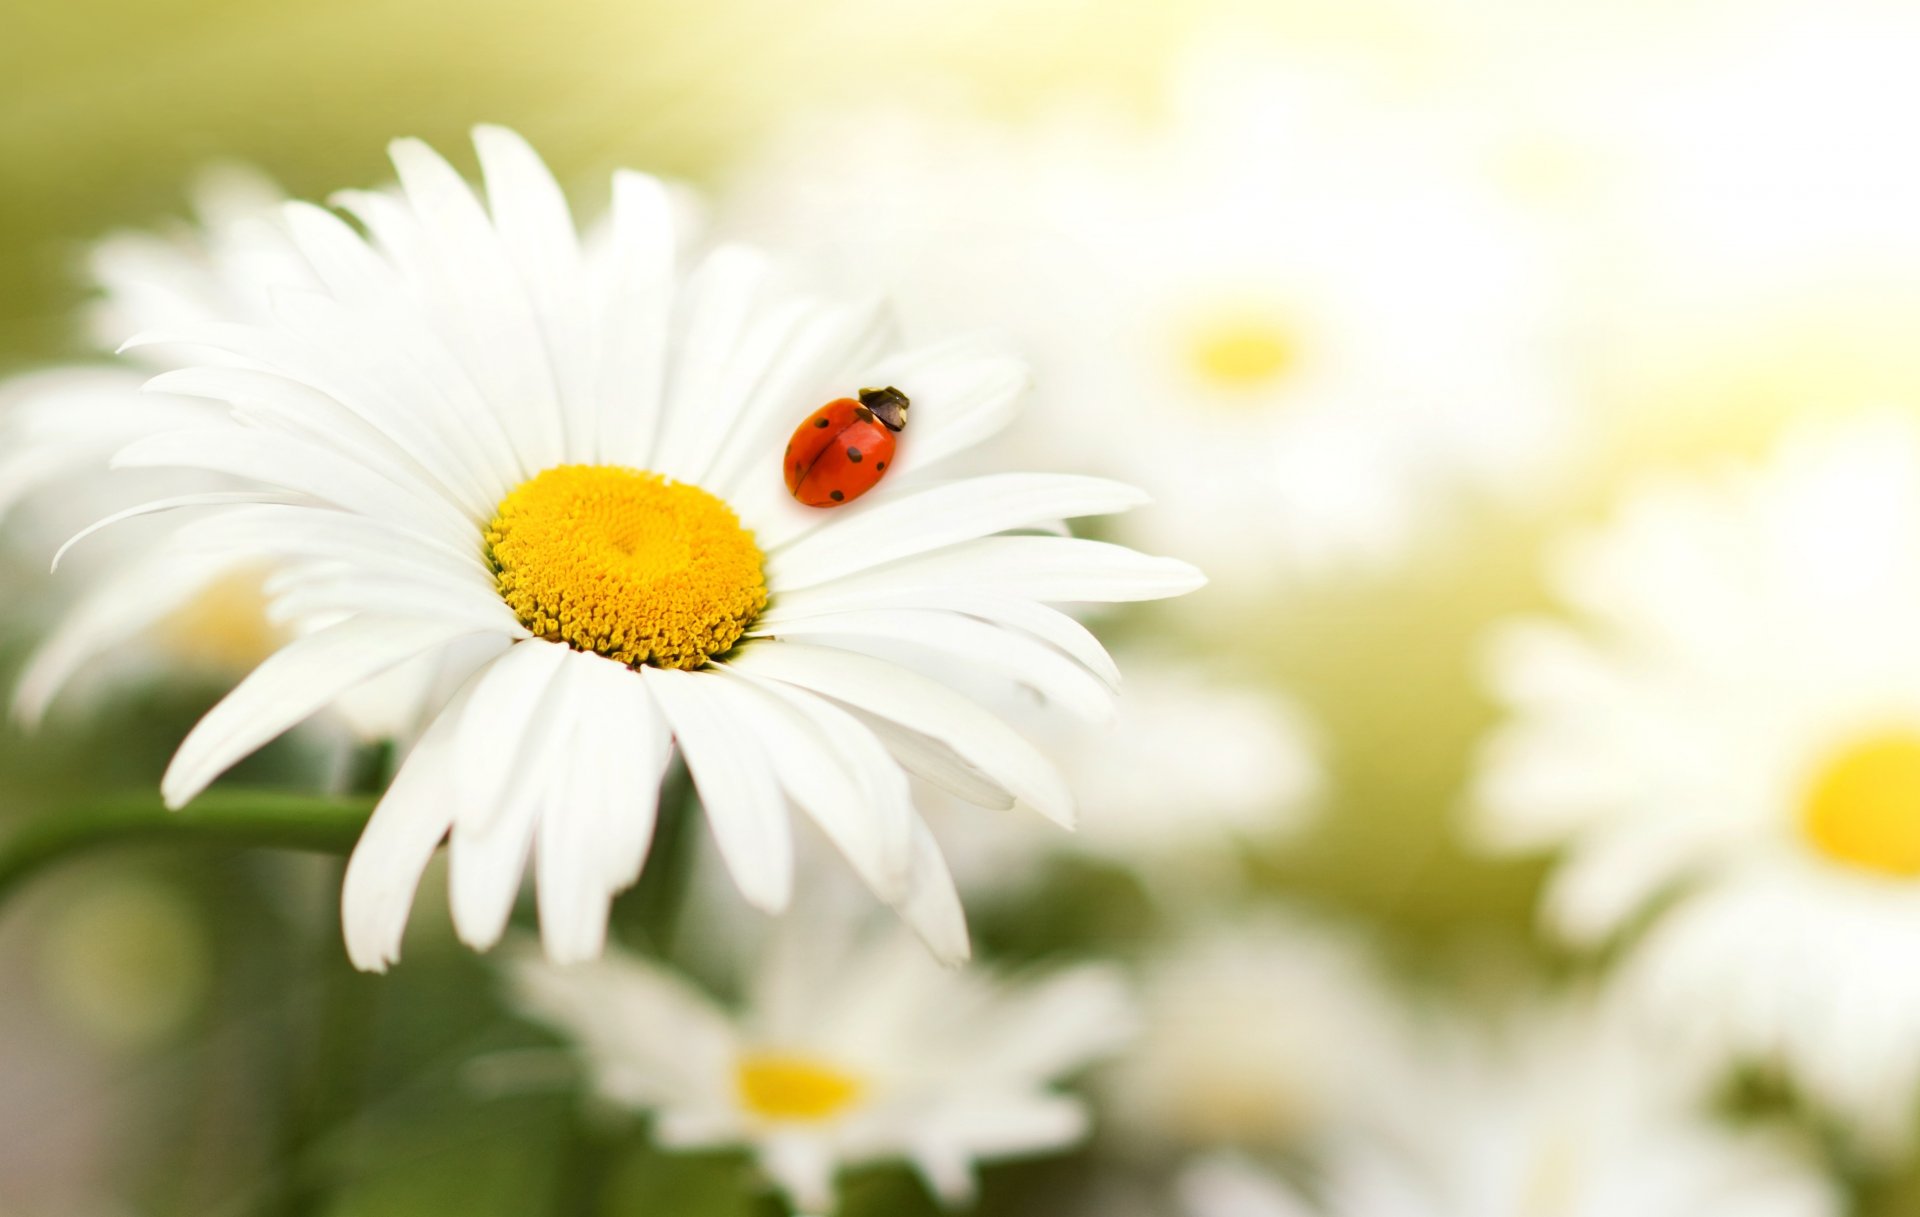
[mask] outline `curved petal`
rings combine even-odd
[[[735,669],[803,687],[891,720],[940,742],[1043,815],[1067,826],[1073,820],[1073,796],[1055,766],[1017,731],[980,706],[939,683],[891,663],[850,652],[801,644],[768,642],[742,649],[729,663]]]
[[[641,675],[673,730],[705,808],[710,831],[742,895],[754,906],[770,913],[783,911],[792,895],[793,845],[782,789],[760,741],[746,737],[729,713],[718,675],[647,667]]]

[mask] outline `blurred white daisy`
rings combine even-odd
[[[1272,845],[1297,833],[1310,822],[1325,780],[1316,742],[1301,712],[1287,700],[1266,690],[1208,679],[1164,655],[1134,653],[1117,656],[1128,673],[1114,722],[1094,725],[1062,720],[1027,695],[1007,712],[1060,767],[1078,797],[1082,815],[1074,834],[1053,833],[1027,815],[986,810],[936,792],[928,801],[929,819],[963,891],[1018,893],[1043,877],[1049,856],[1066,853],[1136,873],[1152,890],[1172,895],[1233,887],[1239,850]]]
[[[1035,409],[1009,440],[1076,468],[1122,476],[1155,491],[1164,508],[1123,534],[1194,555],[1216,578],[1266,579],[1287,570],[1382,564],[1398,558],[1463,493],[1541,485],[1564,449],[1574,411],[1555,370],[1558,303],[1523,224],[1411,110],[1272,58],[1191,55],[1175,88],[1168,128],[1148,134],[1074,114],[1020,137],[979,124],[869,115],[806,124],[741,176],[722,224],[808,250],[829,267],[886,268],[909,321],[937,328],[984,302],[1034,359],[1041,385]]]
[[[169,493],[230,487],[227,479],[188,473],[110,475],[107,460],[130,440],[162,430],[221,421],[225,407],[189,398],[142,392],[142,384],[178,353],[153,350],[108,363],[58,367],[19,376],[0,386],[0,510],[14,543],[42,564],[81,526],[123,506]],[[225,676],[243,672],[284,640],[264,619],[259,574],[243,556],[183,555],[167,542],[169,523],[124,529],[112,545],[79,555],[74,579],[87,589],[28,664],[15,695],[14,713],[25,722],[37,722],[60,689],[91,659],[116,648],[126,658],[110,669],[115,678],[158,668],[206,669]],[[91,306],[88,331],[107,353],[131,332],[222,316],[261,316],[266,281],[308,282],[305,268],[272,218],[283,199],[271,185],[237,168],[202,175],[192,192],[197,224],[168,234],[124,233],[102,240],[89,251],[88,274],[100,294]]]
[[[1117,972],[1100,965],[1080,965],[1042,976],[998,980],[982,969],[944,969],[904,932],[807,926],[796,912],[753,968],[738,1009],[728,1009],[661,966],[616,952],[585,966],[557,967],[529,956],[510,965],[517,1002],[528,1015],[551,1026],[583,1052],[596,1091],[619,1106],[654,1113],[654,1136],[669,1149],[750,1146],[766,1174],[800,1211],[821,1215],[834,1209],[834,1180],[841,1167],[904,1159],[945,1205],[968,1204],[974,1195],[976,1163],[1063,1150],[1084,1138],[1090,1122],[1082,1102],[1055,1089],[1055,1083],[1121,1047],[1132,1030],[1132,1012]]]
[[[349,953],[364,968],[395,959],[419,875],[450,833],[450,904],[460,937],[483,949],[502,934],[530,857],[537,873],[542,936],[556,960],[598,954],[610,899],[641,870],[652,833],[660,778],[676,747],[691,771],[718,846],[748,901],[778,911],[791,891],[791,800],[946,959],[965,955],[965,930],[943,865],[907,794],[908,770],[979,800],[1071,822],[1074,798],[1057,771],[1017,730],[913,666],[959,655],[1092,717],[1111,711],[1108,660],[1090,632],[1043,601],[1122,601],[1182,594],[1203,582],[1188,564],[1063,535],[995,535],[1138,506],[1135,489],[1087,477],[1011,473],[947,482],[928,475],[1012,420],[1026,379],[1021,365],[969,341],[894,354],[879,306],[835,307],[778,290],[768,260],[743,247],[720,248],[680,282],[667,194],[651,177],[616,174],[607,245],[587,257],[553,177],[517,135],[487,127],[476,131],[487,201],[419,141],[393,145],[401,192],[341,195],[372,240],[320,207],[290,204],[283,222],[321,287],[273,292],[271,324],[216,320],[137,336],[212,354],[152,381],[154,389],[227,402],[242,423],[153,434],[120,451],[117,467],[203,469],[257,487],[163,499],[140,510],[198,506],[210,514],[179,530],[182,546],[272,563],[275,610],[310,629],[255,670],[187,736],[161,784],[169,806],[184,804],[245,754],[386,670],[467,647],[460,685],[426,729],[373,816],[348,869],[343,909]],[[818,405],[867,385],[895,385],[913,404],[894,469],[862,501],[826,511],[798,506],[782,481],[782,443]],[[862,654],[867,642],[898,644],[910,663]]]
[[[1416,1052],[1385,1126],[1348,1130],[1321,1151],[1312,1189],[1297,1186],[1240,1158],[1215,1157],[1190,1166],[1178,1183],[1185,1217],[1678,1217],[1837,1217],[1843,1210],[1839,1189],[1813,1167],[1805,1148],[1767,1130],[1739,1130],[1714,1124],[1698,1107],[1698,1095],[1660,1054],[1627,1036],[1615,1018],[1572,1009],[1536,1012],[1488,1036],[1456,1031]]]
[[[1272,913],[1187,934],[1164,946],[1145,966],[1141,984],[1142,1034],[1131,1050],[1104,1074],[1103,1089],[1116,1128],[1138,1146],[1188,1148],[1228,1144],[1260,1148],[1298,1148],[1390,1099],[1381,1068],[1395,1056],[1399,1033],[1393,993],[1358,937],[1299,917]]]
[[[1494,639],[1492,680],[1514,716],[1487,747],[1478,792],[1480,834],[1497,849],[1564,851],[1547,893],[1546,917],[1574,942],[1596,943],[1653,914],[1620,979],[1634,1002],[1701,1058],[1781,1066],[1812,1095],[1891,1145],[1905,1143],[1920,1077],[1920,982],[1899,963],[1920,951],[1920,551],[1920,428],[1899,414],[1791,434],[1764,467],[1648,486],[1628,497],[1613,524],[1569,546],[1554,569],[1554,586],[1582,620],[1512,624]]]
[[[28,661],[14,690],[13,711],[19,722],[34,725],[77,680],[102,690],[138,676],[195,672],[230,679],[243,674],[296,634],[294,625],[270,617],[259,557],[242,550],[212,550],[180,539],[177,518],[151,517],[129,523],[76,555],[61,583],[83,589]],[[81,526],[138,503],[178,495],[234,492],[246,484],[224,473],[187,470],[113,471],[109,458],[138,437],[189,427],[228,425],[231,413],[227,404],[143,388],[155,374],[185,366],[193,353],[169,346],[144,346],[97,364],[53,368],[16,377],[0,388],[0,511],[21,545],[43,563]],[[269,321],[273,288],[314,289],[319,283],[279,218],[286,198],[272,183],[236,165],[201,174],[192,193],[196,222],[165,233],[126,232],[107,237],[90,250],[89,271],[99,293],[88,310],[87,333],[107,353],[130,335],[223,320]],[[403,735],[416,720],[434,679],[428,665],[408,665],[343,698],[331,709],[363,740]]]

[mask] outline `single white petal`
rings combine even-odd
[[[554,681],[569,648],[534,639],[515,645],[478,678],[453,749],[453,783],[462,821],[476,830],[484,830],[505,803],[504,796],[514,779],[519,743],[529,735],[550,684]]]
[[[471,680],[440,712],[409,754],[378,804],[347,865],[341,900],[342,927],[349,956],[356,968],[380,973],[399,958],[402,939],[421,877],[451,825],[454,804],[449,784],[453,737],[473,685]]]
[[[597,419],[599,408],[595,395],[593,340],[579,242],[566,198],[544,163],[521,136],[500,126],[482,125],[474,128],[473,136],[487,190],[488,205],[502,245],[534,307],[559,396],[568,462],[592,463],[598,460]]]
[[[770,553],[767,564],[768,585],[782,592],[815,586],[890,562],[1000,532],[1030,528],[1052,521],[1124,511],[1148,501],[1144,493],[1116,481],[1072,475],[1007,473],[966,479],[890,498],[872,510],[856,503],[845,516],[837,512],[819,513],[829,518],[817,530]]]
[[[162,796],[169,807],[177,808],[187,802],[233,764],[326,705],[342,691],[400,663],[476,631],[465,623],[366,616],[351,618],[288,644],[261,664],[198,722],[178,749],[162,780]]]
[[[727,245],[711,253],[688,279],[681,314],[684,320],[667,389],[657,442],[648,467],[673,475],[690,467],[708,432],[729,422],[720,390],[733,365],[735,355],[753,323],[768,272],[767,259],[756,251]]]
[[[892,610],[818,615],[770,628],[756,624],[748,635],[825,642],[864,651],[864,642],[900,642],[990,672],[1016,684],[1029,687],[1076,716],[1094,722],[1110,721],[1115,710],[1113,688],[1071,658],[1025,634],[959,614],[938,610]]]
[[[210,491],[145,502],[113,513],[86,527],[62,544],[53,557],[50,567],[57,571],[65,557],[75,546],[99,532],[125,521],[143,516],[199,507],[251,507],[276,500],[273,495],[255,491]],[[287,496],[282,502],[292,501],[292,496]]]
[[[718,675],[649,667],[641,671],[647,686],[673,730],[701,798],[714,840],[743,896],[755,907],[774,913],[784,910],[792,893],[793,845],[783,792],[760,742],[746,734],[728,712]]]
[[[745,648],[729,663],[735,669],[808,688],[936,739],[1046,817],[1068,826],[1073,820],[1073,795],[1054,765],[1023,736],[984,708],[937,682],[890,663],[851,652],[802,644],[767,642]]]
[[[1016,597],[1053,602],[1119,602],[1159,599],[1188,593],[1205,584],[1205,577],[1189,564],[1173,559],[1148,556],[1123,546],[1076,538],[1029,536],[996,536],[977,539],[818,587],[782,593],[777,608],[783,612],[808,612],[864,608],[870,597],[943,593]]]
[[[674,297],[674,237],[670,201],[657,179],[622,171],[614,176],[612,211],[612,243],[601,320],[598,383],[601,416],[598,422],[600,460],[635,468],[649,468],[664,399],[669,325]]]

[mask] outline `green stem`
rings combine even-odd
[[[90,803],[45,815],[19,828],[0,845],[0,906],[36,873],[67,856],[107,845],[136,840],[164,840],[268,847],[336,854],[347,854],[362,832],[375,800],[370,796],[326,798],[271,791],[220,790],[205,793],[184,809],[169,812],[155,796],[133,796]]]

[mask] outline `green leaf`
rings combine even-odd
[[[342,854],[349,852],[363,830],[376,800],[371,796],[323,797],[282,791],[210,790],[179,811],[167,811],[156,794],[98,800],[51,812],[19,827],[0,846],[0,902],[4,902],[21,883],[58,859],[98,847],[136,840],[169,840],[289,849]]]

